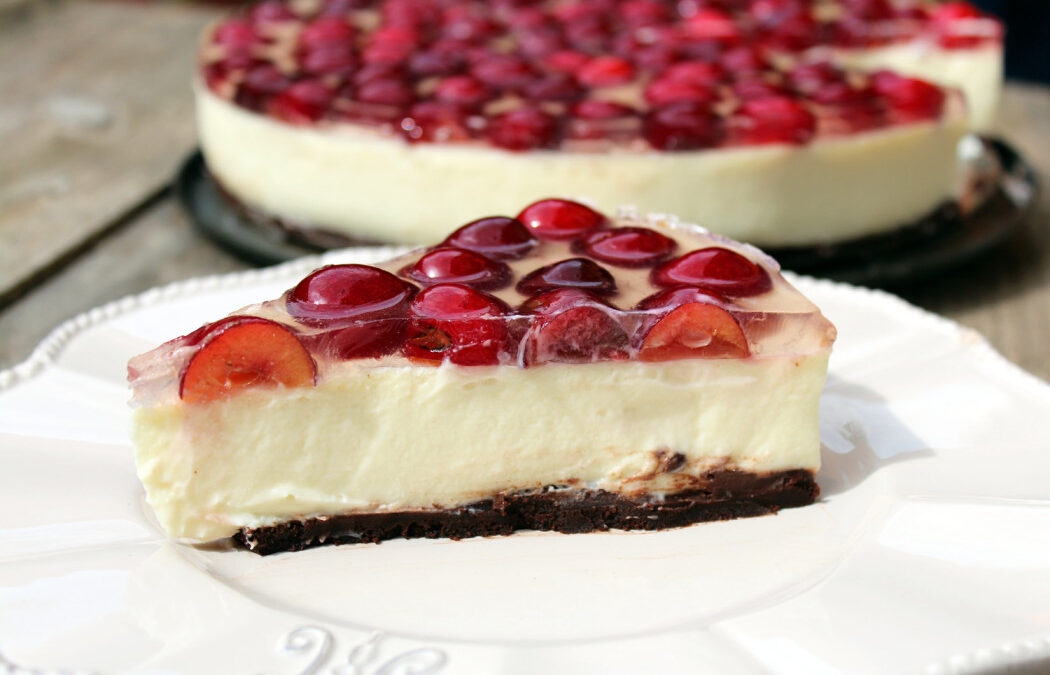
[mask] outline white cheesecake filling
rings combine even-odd
[[[915,40],[910,42],[863,50],[835,50],[835,60],[847,67],[870,70],[887,69],[906,75],[922,78],[946,87],[957,88],[963,92],[969,113],[971,126],[979,130],[990,128],[995,120],[1003,82],[1003,57],[1002,44],[995,42],[971,49],[944,49],[931,41]]]
[[[511,367],[362,367],[349,361],[342,376],[330,376],[313,388],[248,391],[227,400],[200,406],[169,404],[136,410],[134,432],[140,478],[161,525],[174,537],[202,542],[227,537],[240,529],[316,515],[452,507],[507,492],[567,484],[631,494],[687,489],[704,470],[727,467],[756,472],[819,468],[820,454],[817,413],[829,349],[807,356],[736,360],[688,360],[656,364],[633,362],[546,366],[530,369]],[[672,473],[659,471],[661,453],[682,453],[687,461]]]
[[[607,213],[626,203],[651,212],[673,213],[726,236],[764,246],[808,245],[844,240],[894,228],[919,219],[954,196],[957,179],[956,147],[967,124],[951,114],[944,121],[907,125],[843,137],[822,139],[802,147],[778,145],[689,152],[628,151],[590,152],[541,151],[514,153],[483,145],[408,143],[353,124],[295,127],[239,108],[198,86],[197,97],[200,142],[210,170],[229,191],[249,205],[289,221],[346,232],[359,238],[402,243],[434,243],[453,227],[485,214],[513,214],[535,199],[556,196],[584,199]]]

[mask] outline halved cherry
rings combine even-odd
[[[613,295],[617,290],[615,280],[609,272],[593,261],[585,258],[572,258],[544,266],[529,273],[519,281],[516,288],[521,294],[531,296],[562,288],[573,288],[588,291],[600,296]]]
[[[721,247],[709,247],[691,252],[661,264],[652,271],[651,278],[653,283],[660,286],[695,286],[716,291],[728,296],[747,296],[756,295],[766,292],[772,288],[772,281],[765,269],[737,252]]]
[[[576,70],[576,78],[582,85],[594,88],[619,85],[627,83],[634,79],[635,75],[634,66],[627,60],[621,57],[611,55],[595,56]]]
[[[201,341],[201,346],[188,363],[182,374],[180,385],[180,398],[188,404],[202,404],[226,398],[246,389],[258,387],[304,387],[314,385],[316,377],[316,366],[310,354],[291,330],[279,323],[258,317],[232,317],[217,324]]]
[[[563,199],[544,199],[529,205],[518,214],[517,219],[532,230],[535,235],[542,239],[562,240],[575,238],[589,231],[606,225],[608,221],[604,215],[580,203]]]
[[[507,323],[507,306],[495,297],[461,284],[437,284],[421,291],[412,302],[409,309],[409,324],[403,352],[408,358],[435,361],[447,360],[458,365],[495,365],[511,357]]]
[[[653,230],[641,227],[622,227],[589,233],[574,243],[574,250],[607,263],[627,267],[642,267],[656,264],[671,254],[677,245],[673,239]]]
[[[440,283],[460,283],[480,289],[490,289],[497,288],[507,283],[510,276],[510,270],[505,263],[490,259],[479,253],[450,246],[436,248],[424,254],[417,262],[402,269],[400,274],[425,285]]]
[[[490,217],[477,220],[460,227],[443,242],[447,245],[482,254],[490,259],[502,261],[521,259],[530,253],[539,242],[533,234],[518,219],[503,217]]]
[[[658,362],[694,358],[744,358],[750,355],[747,339],[735,318],[724,309],[712,304],[690,303],[674,308],[649,329],[638,352],[638,358],[643,361]]]
[[[522,305],[522,310],[537,316],[526,336],[523,357],[526,367],[550,362],[583,363],[613,359],[620,360],[628,358],[628,335],[615,315],[615,310],[592,293],[574,288],[561,288],[532,298]]]
[[[727,298],[717,291],[710,289],[703,289],[696,287],[683,286],[661,290],[647,297],[637,303],[636,309],[645,311],[660,310],[669,310],[685,304],[694,303],[716,304],[729,302]]]

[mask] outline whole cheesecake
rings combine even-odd
[[[232,537],[250,550],[265,554],[331,543],[376,542],[393,537],[469,537],[532,529],[580,532],[609,529],[661,529],[707,520],[760,515],[811,503],[820,492],[814,477],[820,463],[817,409],[835,329],[779,272],[776,263],[758,250],[665,218],[624,215],[611,219],[578,203],[550,198],[530,205],[516,217],[488,217],[466,224],[437,245],[378,265],[333,265],[316,270],[278,299],[249,306],[130,361],[138,472],[161,526],[174,538],[199,543]]]
[[[202,40],[197,97],[200,140],[208,168],[230,197],[246,209],[291,227],[334,231],[364,242],[430,243],[443,235],[434,223],[465,221],[478,212],[500,213],[549,193],[580,197],[608,211],[626,202],[644,211],[673,212],[732,237],[771,247],[820,245],[885,232],[922,219],[958,197],[956,145],[972,124],[985,125],[995,107],[1001,80],[1001,26],[964,3],[806,2],[799,0],[681,3],[658,0],[539,2],[448,0],[263,2],[209,29]]]

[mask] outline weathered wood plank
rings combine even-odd
[[[0,304],[24,290],[27,283],[91,242],[129,210],[154,195],[169,182],[176,167],[195,142],[190,84],[196,35],[216,11],[184,3],[138,4],[76,0],[36,2],[5,14],[0,26],[0,167]]]
[[[75,261],[0,312],[0,370],[23,361],[38,343],[62,321],[99,305],[148,288],[191,277],[234,271],[248,267],[222,251],[196,233],[175,201],[169,198],[146,210],[139,219],[119,228]]]

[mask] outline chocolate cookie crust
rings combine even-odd
[[[700,522],[773,514],[782,508],[802,506],[813,503],[821,492],[811,472],[803,470],[756,474],[732,470],[719,470],[708,473],[705,487],[665,496],[662,500],[651,497],[630,498],[606,491],[553,486],[539,490],[501,495],[453,509],[351,514],[317,517],[256,528],[243,528],[234,538],[238,544],[260,555],[299,550],[330,544],[375,543],[394,538],[442,538],[461,539],[480,536],[506,535],[525,529],[577,533],[614,529],[631,530],[654,530],[684,526]]]

